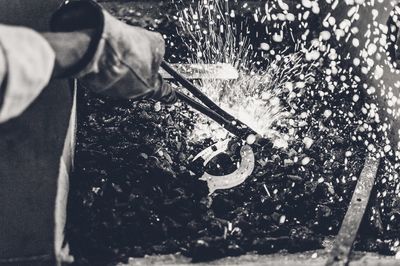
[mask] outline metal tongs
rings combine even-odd
[[[220,107],[200,90],[199,88],[178,72],[170,65],[167,62],[163,61],[161,67],[176,81],[189,91],[194,96],[199,99],[202,103],[194,99],[179,91],[176,91],[178,98],[203,114],[214,120],[231,133],[243,140],[247,139],[249,135],[258,136],[257,132],[241,121],[231,115]],[[223,176],[218,176],[212,175],[206,172],[200,179],[206,181],[208,184],[210,194],[219,189],[228,189],[239,185],[245,181],[248,176],[250,176],[254,169],[255,163],[255,158],[252,148],[248,145],[243,145],[240,151],[241,157],[241,161],[236,171],[230,174]],[[205,149],[196,156],[195,156],[194,160],[201,158],[204,160],[204,167],[213,158],[218,155],[225,152],[228,148],[230,139],[217,143]]]
[[[199,88],[178,72],[170,65],[167,62],[163,61],[161,66],[168,74],[172,76],[174,80],[178,82],[192,94],[203,103],[200,103],[192,98],[183,93],[179,91],[176,91],[178,98],[186,103],[203,114],[214,120],[235,136],[245,140],[250,135],[257,135],[257,132],[241,121],[231,115],[220,107],[199,89]]]

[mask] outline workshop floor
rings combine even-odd
[[[232,265],[255,266],[259,265],[268,266],[321,266],[325,265],[326,257],[326,251],[320,251],[318,252],[307,252],[299,254],[283,254],[261,255],[250,254],[238,257],[230,257],[206,263],[196,263],[195,266],[212,265]],[[168,255],[164,256],[150,256],[143,258],[130,259],[129,264],[120,264],[117,266],[155,265],[172,265],[176,266],[178,265],[185,266],[194,265],[190,263],[190,259],[177,255]],[[395,266],[400,265],[400,258],[396,259],[395,257],[381,256],[370,253],[356,253],[350,266]]]
[[[229,257],[209,262],[197,263],[191,263],[191,259],[180,255],[173,255],[147,256],[143,258],[131,258],[128,264],[118,264],[118,266],[170,265],[173,266],[205,266],[209,265],[213,266],[226,265],[257,266],[324,266],[328,257],[328,255],[333,245],[333,239],[326,239],[324,243],[325,250],[310,251],[292,254],[281,252],[267,255],[249,254],[237,257]],[[352,261],[348,266],[400,266],[400,256],[384,256],[373,253],[359,252],[354,252],[352,256]]]

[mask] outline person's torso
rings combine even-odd
[[[0,0],[0,23],[8,24],[13,25],[25,26],[39,31],[44,31],[48,29],[48,22],[51,15],[61,4],[64,0]]]

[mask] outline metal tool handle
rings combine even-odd
[[[252,129],[244,123],[237,119],[221,108],[198,88],[192,83],[188,80],[182,75],[173,69],[167,62],[163,61],[161,67],[177,81],[197,98],[205,104],[203,105],[201,104],[182,93],[178,92],[178,97],[185,102],[197,110],[206,115],[220,124],[226,129],[233,134],[239,137],[244,138],[251,134],[257,135],[257,132]]]
[[[335,242],[325,266],[347,266],[349,263],[349,258],[352,250],[353,244],[355,240],[369,201],[379,166],[380,160],[373,155],[368,155],[356,186],[347,211],[338,234],[335,240]]]
[[[212,119],[222,126],[231,133],[237,136],[241,136],[244,132],[243,129],[237,127],[231,122],[233,121],[228,120],[213,110],[194,100],[180,91],[176,91],[177,95],[179,99],[183,101],[193,108]]]

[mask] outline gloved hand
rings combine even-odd
[[[78,65],[68,71],[67,75],[79,78],[84,85],[95,92],[105,95],[118,98],[141,99],[152,99],[167,103],[172,103],[176,101],[175,91],[167,84],[163,80],[158,72],[165,52],[165,44],[161,35],[138,27],[130,26],[116,19],[98,5],[92,1],[72,1],[60,8],[53,16],[51,23],[51,29],[55,32],[66,32],[86,30],[95,30],[88,50]]]

